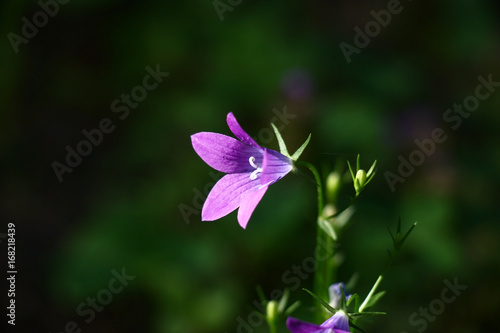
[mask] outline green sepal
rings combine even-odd
[[[302,289],[308,293],[320,303],[322,304],[325,309],[329,311],[330,313],[334,314],[339,310],[334,309],[331,305],[318,296],[309,290],[305,288]],[[345,296],[344,297],[345,299]]]
[[[306,140],[297,150],[291,157],[292,160],[294,161],[298,160],[298,159],[305,149],[309,143],[311,138],[311,134],[310,133],[308,137]]]
[[[416,226],[418,222],[414,222],[413,224],[404,235],[401,232],[401,217],[399,217],[399,218],[395,234],[394,235],[388,227],[388,230],[393,241],[393,246],[396,251],[399,251],[402,246],[407,238]]]
[[[347,313],[346,301],[346,297],[343,288],[339,288],[341,292],[341,296],[339,306],[339,310],[342,310]]]
[[[271,125],[277,138],[280,150],[280,153],[288,157],[290,157],[285,143],[279,131],[276,126],[272,123],[271,124]]]
[[[360,303],[360,298],[358,294],[352,294],[348,301],[347,302],[347,307],[348,309],[353,301],[354,303],[354,311],[352,312],[357,312],[359,311]]]
[[[353,179],[353,183],[354,182],[356,178],[353,171],[349,161],[347,160],[348,167],[352,178]]]

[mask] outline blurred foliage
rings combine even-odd
[[[25,331],[62,331],[67,321],[74,320],[84,332],[234,332],[255,310],[255,285],[260,284],[266,293],[289,286],[282,275],[313,253],[315,238],[315,187],[308,174],[290,175],[270,188],[245,231],[238,226],[234,213],[218,221],[201,223],[198,212],[185,219],[178,206],[184,204],[197,210],[213,181],[210,169],[192,150],[189,136],[202,130],[229,134],[224,116],[232,110],[244,128],[266,146],[277,150],[277,141],[269,139],[271,120],[279,126],[291,152],[312,132],[312,142],[302,157],[323,166],[326,173],[338,160],[353,159],[359,152],[366,161],[378,159],[378,174],[362,195],[351,225],[339,243],[343,259],[338,278],[344,281],[358,273],[358,293],[364,296],[383,266],[391,240],[385,226],[394,227],[400,215],[408,226],[416,220],[420,223],[406,244],[406,260],[392,270],[381,288],[389,291],[379,307],[390,315],[377,321],[360,323],[368,331],[414,331],[407,318],[441,294],[444,279],[456,278],[469,288],[427,327],[427,331],[482,332],[495,330],[500,296],[498,196],[500,157],[498,130],[500,93],[495,91],[456,131],[443,122],[443,112],[474,92],[479,74],[499,82],[500,14],[494,1],[424,1],[402,2],[404,9],[347,65],[338,43],[353,43],[354,29],[373,19],[369,11],[387,8],[387,1],[243,1],[220,20],[211,1],[70,1],[15,54],[7,37],[0,46],[1,127],[1,221],[15,221],[18,226],[18,256],[23,268],[19,283],[19,328]],[[442,127],[449,138],[392,193],[383,176],[386,171],[397,172],[399,154],[406,158],[416,147],[413,140],[429,138],[435,127]],[[110,118],[117,127],[59,184],[50,163],[65,160],[67,145],[74,147],[83,139],[82,130],[97,128],[102,118]],[[123,269],[136,278],[87,324],[75,310],[79,304],[108,286],[112,269]],[[158,66],[171,74],[122,120],[110,109],[113,101],[142,83],[147,67]],[[41,9],[36,1],[2,1],[0,25],[4,34],[21,32],[22,16],[30,18]],[[291,295],[291,302],[301,298],[303,305],[297,316],[310,319],[312,301],[300,288],[310,288],[313,280],[307,277]],[[285,121],[275,115],[285,109],[296,117]],[[253,332],[266,332],[259,325]]]

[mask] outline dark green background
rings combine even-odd
[[[70,1],[15,54],[6,34],[21,34],[22,17],[31,18],[40,8],[35,1],[3,0],[1,7],[0,84],[1,108],[0,149],[1,233],[9,222],[16,223],[17,259],[17,330],[21,332],[61,332],[68,321],[75,321],[83,332],[237,332],[239,316],[245,320],[254,310],[255,286],[261,283],[266,293],[292,285],[282,280],[283,274],[313,253],[315,236],[315,188],[308,177],[292,174],[271,187],[254,214],[246,231],[239,227],[234,213],[216,222],[200,222],[199,213],[184,219],[178,205],[192,206],[202,201],[194,195],[212,181],[211,170],[193,151],[189,136],[202,130],[229,134],[224,116],[232,110],[243,127],[257,139],[270,128],[274,109],[295,115],[281,132],[292,151],[312,132],[312,142],[302,157],[327,169],[360,153],[365,168],[376,158],[379,172],[360,200],[350,225],[339,241],[344,260],[339,270],[340,281],[359,273],[357,292],[364,297],[384,264],[390,240],[386,227],[394,228],[400,215],[405,229],[415,221],[420,223],[407,243],[405,259],[391,271],[381,287],[389,292],[375,310],[388,311],[387,316],[358,323],[368,332],[417,332],[408,317],[440,296],[446,278],[469,287],[427,327],[426,332],[491,332],[498,328],[497,314],[500,307],[498,202],[500,91],[495,92],[455,130],[442,120],[445,111],[474,92],[480,75],[500,81],[500,14],[496,1],[402,1],[403,12],[392,16],[391,23],[347,64],[339,47],[340,42],[353,43],[355,25],[363,28],[372,18],[369,11],[385,9],[388,1],[243,1],[220,19],[211,1]],[[397,172],[399,154],[406,158],[416,147],[413,140],[429,138],[438,126],[448,136],[412,175],[392,193],[383,176],[386,171]],[[110,118],[116,127],[60,184],[50,164],[65,161],[67,144],[74,148],[84,137],[81,131],[95,129],[103,118]],[[113,270],[123,269],[136,278],[87,324],[75,311],[78,305],[108,286]],[[171,74],[122,120],[110,109],[113,101],[142,83],[148,65]],[[302,299],[303,307],[295,315],[311,320],[312,299],[298,288],[291,295],[292,300]],[[312,288],[312,277],[301,280],[300,287]],[[342,199],[353,193],[351,187],[343,189]],[[266,146],[277,150],[277,142],[268,140]],[[1,291],[3,307],[7,289]],[[253,332],[266,332],[264,325]]]

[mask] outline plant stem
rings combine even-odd
[[[271,323],[273,324],[269,323],[270,333],[277,333],[277,328],[275,322]]]
[[[317,237],[315,253],[316,269],[314,276],[314,293],[323,299],[328,299],[328,290],[327,288],[333,273],[333,260],[332,239],[320,226],[318,222],[320,219],[324,219],[323,213],[324,207],[324,198],[323,185],[318,171],[312,164],[302,161],[297,161],[297,165],[302,165],[308,168],[313,175],[317,184],[317,191],[318,217],[316,221],[317,223]],[[318,321],[323,321],[325,318],[323,309],[321,305],[318,305],[317,316]],[[318,253],[326,252],[329,255],[324,259],[320,260],[316,257]]]
[[[310,170],[314,177],[317,185],[317,194],[318,212],[318,216],[319,218],[322,214],[324,206],[323,201],[323,187],[319,173],[315,167],[311,163],[303,161],[296,161],[295,163],[298,165],[302,165],[306,167]]]

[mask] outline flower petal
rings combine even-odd
[[[257,188],[253,191],[248,191],[243,194],[241,198],[241,202],[240,207],[238,211],[238,221],[241,227],[245,229],[250,218],[253,212],[260,201],[266,192],[269,186],[262,186],[261,188]]]
[[[267,184],[268,185],[274,183],[283,177],[291,171],[293,167],[291,159],[287,157],[276,151],[270,149],[264,148],[264,155],[262,165],[263,170],[260,178],[263,185]]]
[[[315,324],[310,323],[302,321],[292,317],[288,317],[286,324],[289,330],[293,333],[330,333],[331,329],[322,327]]]
[[[239,139],[243,142],[249,145],[253,146],[257,148],[261,148],[242,128],[237,121],[235,117],[231,111],[227,116],[227,122],[228,126],[233,134]]]
[[[255,169],[250,165],[249,160],[250,156],[254,156],[258,162],[264,153],[261,149],[248,145],[228,136],[222,134],[206,132],[201,132],[191,136],[192,144],[195,151],[209,166],[221,172],[228,173],[252,172]]]
[[[338,311],[330,318],[322,324],[321,323],[321,327],[330,328],[339,330],[344,331],[349,331],[349,318],[345,312],[343,311]]]
[[[346,302],[351,296],[351,295],[347,293],[344,283],[340,282],[341,283],[337,283],[330,285],[329,290],[329,303],[333,308],[338,309],[341,300],[341,296],[342,294],[340,289],[341,287],[344,292],[344,294],[346,298]]]
[[[239,207],[241,203],[242,197],[247,191],[255,191],[255,189],[260,187],[260,182],[258,179],[254,180],[250,180],[250,173],[236,173],[223,176],[215,185],[210,192],[202,208],[202,221],[212,221],[224,217]]]

